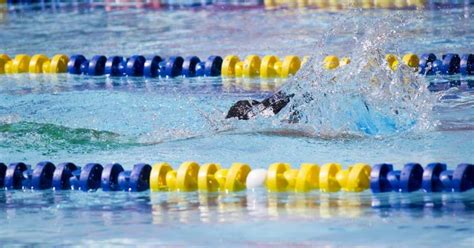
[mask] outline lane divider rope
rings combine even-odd
[[[354,0],[334,0],[330,1],[326,0],[302,0],[298,1],[290,0],[263,0],[265,7],[269,8],[286,7],[290,8],[299,7],[297,8],[309,7],[322,9],[341,10],[341,9],[356,8],[368,9],[373,8],[397,9],[410,8],[422,8],[429,4],[433,3],[433,1],[421,0],[362,0],[358,1]]]
[[[33,73],[66,73],[80,75],[120,77],[124,76],[133,77],[160,77],[164,78],[185,77],[212,77],[221,76],[227,78],[253,78],[257,77],[266,78],[286,78],[297,73],[303,65],[309,60],[309,56],[300,57],[293,55],[286,56],[281,59],[273,55],[268,55],[261,57],[254,55],[248,55],[243,61],[236,55],[228,55],[223,58],[219,56],[209,56],[206,60],[202,60],[196,56],[189,56],[185,58],[178,56],[173,56],[166,59],[159,56],[150,56],[134,55],[128,58],[120,56],[109,56],[97,55],[89,59],[82,55],[73,55],[69,57],[63,54],[54,55],[51,59],[41,53],[31,56],[24,54],[19,54],[11,58],[5,54],[0,54],[0,74]],[[421,74],[428,75],[440,74],[445,75],[461,74],[466,75],[474,75],[474,54],[466,54],[460,55],[452,53],[445,54],[438,58],[434,53],[424,54],[420,57],[409,52],[400,58],[393,54],[387,54],[385,58],[388,67],[394,71],[398,69],[402,64],[412,68]],[[346,65],[352,61],[346,57],[340,58],[330,54],[323,59],[323,67],[328,70],[333,70]]]
[[[50,162],[39,162],[33,170],[30,165],[20,162],[7,165],[0,163],[0,187],[9,190],[29,189],[38,190],[52,189],[57,190],[77,190],[88,191],[100,189],[104,191],[126,191],[137,192],[149,190],[156,191],[189,192],[197,191],[206,192],[235,192],[264,187],[270,192],[293,192],[302,193],[318,190],[322,192],[360,192],[370,189],[373,193],[390,192],[412,192],[420,190],[427,192],[464,192],[474,188],[474,164],[463,163],[458,165],[455,169],[448,169],[445,163],[430,163],[424,169],[419,163],[408,163],[400,170],[394,170],[392,164],[383,163],[372,166],[364,163],[356,163],[345,169],[338,163],[328,163],[321,166],[314,163],[302,163],[299,169],[292,168],[290,164],[281,162],[271,164],[268,169],[253,169],[246,163],[234,163],[228,168],[222,168],[220,164],[214,163],[206,163],[201,166],[197,162],[189,161],[182,163],[176,171],[169,163],[162,162],[151,165],[144,163],[135,164],[130,171],[125,170],[120,164],[114,163],[103,166],[97,163],[89,163],[82,167],[69,162],[56,165]]]
[[[63,8],[69,6],[71,7],[80,3],[87,7],[104,7],[108,10],[134,7],[137,8],[156,9],[169,8],[184,8],[188,7],[193,8],[210,6],[229,7],[264,7],[268,9],[283,8],[307,8],[328,9],[334,11],[353,8],[370,9],[374,8],[391,9],[409,9],[430,7],[448,5],[462,5],[463,3],[452,1],[446,1],[442,2],[431,0],[226,0],[215,1],[211,0],[188,0],[184,1],[168,0],[156,0],[138,1],[140,0],[126,2],[116,1],[93,2],[83,1],[74,2],[68,5],[67,1],[58,4],[53,1],[49,2],[28,0],[0,0],[0,4],[8,4],[14,6],[18,5],[29,6],[39,6],[44,8],[51,7]]]

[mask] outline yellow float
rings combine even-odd
[[[247,189],[245,184],[247,177],[251,170],[250,166],[246,164],[242,163],[233,163],[229,169],[222,169],[219,164],[214,164],[210,163],[205,165],[200,168],[198,178],[198,187],[199,191],[204,192],[214,192],[218,191],[233,192],[241,191]]]
[[[342,190],[348,192],[360,192],[365,190],[370,187],[370,176],[371,168],[369,165],[362,163],[358,163],[348,167],[348,169],[343,170],[340,164],[336,163],[329,163],[322,166],[320,172],[319,176],[320,190],[324,192],[336,192]]]
[[[173,170],[169,164],[165,163],[157,163],[152,166],[152,170],[150,174],[150,187],[151,191],[171,191],[188,192],[197,190],[197,181],[199,166],[196,162],[189,161],[181,164],[181,165],[177,171]]]
[[[299,192],[307,192],[318,188],[319,183],[318,182],[319,166],[315,164],[306,163],[301,165],[300,170],[292,169],[290,164],[284,163],[278,162],[280,163],[275,163],[270,166],[267,172],[266,183],[267,189],[271,192],[284,192],[288,191]]]
[[[10,60],[4,65],[4,69],[5,73],[11,74],[16,73],[27,73],[29,69],[29,63],[31,59],[29,55],[23,54],[17,54],[14,59]]]

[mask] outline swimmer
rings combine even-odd
[[[293,94],[288,95],[281,91],[280,91],[260,102],[255,100],[241,100],[232,105],[227,114],[226,119],[232,118],[236,118],[240,120],[248,120],[254,117],[259,114],[267,116],[271,116],[277,114],[290,102],[290,99],[295,95]]]

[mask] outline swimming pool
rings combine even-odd
[[[436,8],[394,10],[378,9],[329,10],[308,8],[299,9],[231,8],[197,8],[168,11],[134,8],[109,11],[104,8],[25,9],[6,11],[0,25],[0,54],[84,54],[87,58],[97,54],[130,56],[135,54],[168,56],[250,55],[309,55],[313,57],[294,79],[282,80],[202,78],[114,78],[64,74],[46,75],[20,74],[0,76],[0,153],[2,162],[23,161],[32,164],[46,160],[58,163],[68,161],[78,164],[119,162],[127,169],[140,162],[152,163],[166,161],[176,168],[184,161],[216,162],[227,168],[234,162],[246,162],[253,168],[266,168],[274,162],[285,161],[296,167],[305,162],[319,163],[338,162],[345,167],[358,162],[373,164],[389,162],[400,168],[407,162],[426,164],[435,161],[446,162],[451,169],[461,162],[472,162],[474,147],[474,111],[471,78],[458,75],[421,77],[405,72],[394,74],[378,65],[366,68],[363,62],[386,53],[473,53],[472,4],[464,2]],[[463,193],[387,193],[376,195],[369,192],[324,194],[316,191],[307,194],[271,193],[259,189],[235,194],[157,193],[50,191],[0,191],[0,239],[7,245],[58,245],[269,246],[433,246],[448,242],[463,247],[473,247],[473,224],[474,191]],[[282,124],[282,116],[243,121],[224,119],[227,109],[239,99],[264,99],[280,87],[290,92],[309,92],[317,101],[297,106],[305,120],[296,125]],[[352,57],[351,64],[338,70],[324,71],[318,62],[330,54]],[[402,80],[407,74],[417,85],[392,87],[388,93],[366,86],[368,81]],[[431,83],[445,89],[441,91],[422,90],[415,93],[409,89]],[[363,102],[369,102],[372,115],[367,116]],[[363,122],[366,128],[353,124]]]

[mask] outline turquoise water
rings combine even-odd
[[[472,220],[474,212],[473,192],[462,194],[433,194],[428,196],[422,193],[415,193],[407,195],[393,194],[381,194],[376,197],[369,194],[333,194],[329,195],[314,193],[302,195],[270,194],[263,192],[250,192],[233,195],[205,195],[191,194],[110,193],[48,192],[1,192],[0,199],[2,206],[1,219],[4,227],[0,232],[3,244],[12,245],[69,245],[92,246],[114,245],[131,246],[317,246],[338,247],[342,246],[385,247],[437,246],[441,243],[449,243],[461,247],[471,247],[473,240]]]
[[[177,79],[108,78],[65,75],[28,75],[0,76],[0,159],[6,163],[20,161],[34,164],[45,159],[56,163],[71,161],[78,164],[119,162],[127,169],[136,163],[166,161],[177,167],[182,161],[218,162],[227,168],[233,161],[246,162],[253,168],[265,168],[277,161],[291,162],[296,168],[302,162],[326,163],[336,161],[346,166],[356,162],[376,163],[391,162],[399,168],[405,163],[414,161],[424,164],[435,161],[446,162],[451,169],[461,162],[472,162],[474,147],[474,98],[470,78],[436,76],[425,79],[404,70],[393,75],[379,63],[366,68],[367,60],[380,58],[378,53],[433,52],[439,55],[448,52],[473,53],[473,10],[469,4],[441,10],[350,10],[337,12],[287,9],[268,11],[263,9],[214,11],[206,10],[155,11],[135,9],[107,12],[101,9],[8,12],[0,24],[0,53],[44,53],[50,56],[56,53],[94,55],[195,55],[199,56],[237,54],[311,55],[315,58],[294,79],[284,82],[253,80],[223,80],[219,78]],[[99,246],[103,245],[224,246],[335,246],[392,247],[435,246],[448,243],[461,247],[472,247],[474,243],[472,226],[474,199],[472,192],[461,194],[385,194],[381,195],[340,193],[328,195],[315,192],[306,195],[270,194],[258,190],[234,194],[211,195],[164,193],[137,193],[0,191],[0,238],[6,245],[68,245]],[[278,116],[243,122],[224,119],[226,110],[238,99],[261,99],[280,89],[298,94],[294,106],[307,118],[298,125],[284,124],[285,112]],[[347,67],[331,72],[320,70],[319,59],[328,54],[351,57],[354,61]],[[441,91],[430,91],[426,88],[430,83],[438,85],[460,85]],[[305,98],[303,93],[309,93],[314,100],[307,104],[300,104]],[[413,84],[402,84],[398,80],[407,76]]]

